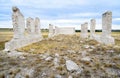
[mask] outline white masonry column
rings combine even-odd
[[[38,17],[36,17],[35,20],[35,33],[36,35],[40,35],[41,30],[40,29],[40,21]]]
[[[58,35],[59,33],[59,29],[56,25],[55,27],[55,31],[54,35]]]
[[[112,12],[110,11],[108,11],[102,14],[102,33],[101,37],[102,39],[102,43],[107,44],[114,44],[114,38],[112,37],[111,36],[112,22]]]
[[[48,36],[49,38],[54,36],[54,32],[53,25],[51,24],[49,24],[49,32]]]
[[[14,34],[13,33],[13,38],[9,41],[5,43],[5,50],[3,51],[11,51],[16,49],[17,48],[21,48],[19,47],[23,46],[25,37],[24,33],[25,31],[25,21],[24,17],[20,11],[19,8],[15,7],[12,7],[13,14],[12,15],[12,22]]]
[[[106,12],[102,15],[102,35],[107,36],[111,36],[112,23],[112,12],[108,11]]]
[[[95,36],[95,32],[96,20],[95,19],[91,19],[90,22],[90,38],[93,39],[94,34]]]
[[[30,35],[31,33],[31,27],[30,20],[31,18],[30,17],[26,19],[26,24],[27,34]]]
[[[34,19],[30,17],[26,19],[26,24],[28,35],[29,35],[33,36],[35,33],[35,28]]]
[[[81,24],[81,37],[84,38],[88,38],[88,23],[86,22],[83,24]]]
[[[24,37],[25,25],[25,21],[24,17],[20,11],[19,8],[15,7],[12,7],[13,14],[12,15],[12,21],[14,34],[13,38],[16,39],[23,38]]]

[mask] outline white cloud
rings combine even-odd
[[[77,13],[70,15],[73,16],[79,16],[86,17],[90,17],[99,15],[99,13],[94,13],[87,12],[83,13]]]
[[[112,0],[114,1],[106,0],[98,0],[100,1],[92,0],[51,0],[53,1],[49,0],[34,0],[36,1],[32,0],[11,0],[12,3],[18,5],[27,5],[32,7],[41,8],[65,8],[67,5],[67,9],[68,8],[72,6],[79,5],[81,6],[86,5],[84,6],[91,5],[102,5],[107,6],[105,5],[114,6],[112,5],[116,6],[114,5],[119,5],[119,0],[114,0],[116,1]],[[103,4],[106,3],[106,5]]]
[[[58,18],[62,18],[62,19],[66,18],[64,19],[69,18],[71,19],[76,18],[74,19],[79,18],[86,18],[84,19],[89,18],[93,18],[94,16],[94,18],[102,15],[99,14],[101,13],[89,12],[80,12],[82,13],[78,12],[77,13],[73,13],[65,14],[60,14],[56,17]]]
[[[12,28],[12,21],[0,21],[0,28]]]
[[[88,22],[88,29],[90,29],[90,19],[70,19],[72,20],[66,19],[60,19],[56,20],[41,20],[41,28],[48,28],[49,23],[50,24],[53,24],[54,26],[63,27],[69,27],[67,26],[71,27],[75,27],[76,29],[80,29],[81,24],[85,22]],[[102,29],[102,20],[100,19],[96,19],[96,29]],[[120,25],[113,24],[112,27],[112,29],[120,29]]]
[[[48,26],[50,23],[57,26],[74,26],[79,29],[81,24],[85,22],[89,22],[90,24],[90,19],[94,17],[100,16],[103,15],[99,12],[109,9],[114,10],[116,11],[114,13],[113,11],[113,16],[119,16],[120,14],[119,15],[119,10],[116,10],[113,8],[115,7],[113,6],[118,6],[119,9],[118,3],[120,5],[119,0],[110,1],[108,0],[102,0],[98,1],[94,0],[51,0],[32,0],[1,0],[0,2],[2,2],[4,3],[0,5],[2,8],[1,12],[2,11],[8,11],[8,7],[10,11],[12,5],[16,5],[18,6],[25,17],[40,17],[41,23],[41,27],[44,28],[48,28]],[[0,28],[3,27],[12,27],[12,25],[10,21],[0,21]],[[96,21],[96,28],[101,29],[102,25],[102,18],[97,18]],[[11,18],[11,15],[7,15],[7,13],[3,14],[0,13],[0,16],[4,18]],[[116,24],[114,26],[113,24],[113,29],[117,29],[116,28],[120,29],[120,26]],[[113,18],[113,22],[120,21],[120,19],[119,17],[117,18]],[[72,11],[67,12],[65,8],[69,9]],[[50,11],[54,11],[52,12],[46,11],[47,9],[48,11],[50,7]],[[91,8],[90,9],[88,12],[87,8]],[[58,12],[61,11],[61,8],[63,12]],[[101,8],[105,8],[106,9],[101,9]],[[106,5],[104,4],[105,2],[106,4]],[[76,8],[76,10],[73,9]],[[110,7],[107,6],[109,5]],[[55,14],[56,16],[53,15]],[[105,6],[107,7],[104,7]],[[74,11],[76,12],[73,12]]]
[[[88,22],[88,29],[90,29],[90,21],[88,21],[88,19],[83,20],[83,19],[78,20],[78,19],[69,20],[65,19],[61,19],[57,20],[42,20],[40,21],[41,27],[42,28],[48,28],[49,23],[50,24],[53,24],[54,26],[63,27],[75,27],[75,29],[81,29],[81,24],[85,22]],[[12,27],[12,22],[10,21],[0,21],[0,28],[12,28],[13,26]],[[102,24],[99,22],[97,22],[96,25],[96,29],[102,29]],[[113,24],[112,27],[112,29],[120,29],[120,25]],[[101,19],[96,19],[99,20]]]
[[[113,18],[113,21],[120,21],[120,18]]]
[[[85,5],[87,2],[87,0],[64,0],[66,1],[62,0],[51,0],[53,1],[49,0],[44,1],[46,0],[34,0],[36,1],[30,0],[11,0],[11,2],[15,5],[24,5],[32,7],[41,8],[62,8],[69,7],[75,5]]]
[[[12,3],[18,5],[22,5],[23,2],[24,4],[24,0],[11,0]]]
[[[119,29],[120,31],[120,25],[113,24],[112,27],[112,29]]]

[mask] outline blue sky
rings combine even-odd
[[[85,22],[88,22],[90,26],[90,19],[95,18],[96,20],[97,26],[96,24],[96,29],[101,29],[102,25],[101,26],[102,20],[102,14],[107,11],[112,11],[113,15],[113,18],[112,29],[120,29],[120,1],[118,0],[0,0],[0,8],[1,6],[0,13],[0,28],[11,28],[12,26],[12,21],[11,17],[12,13],[12,6],[17,6],[20,10],[24,16],[26,18],[31,17],[36,18],[34,17],[39,17],[40,19],[41,24],[41,28],[48,28],[49,23],[50,24],[53,24],[55,26],[61,27],[65,26],[74,27],[77,29],[80,29],[81,24]]]

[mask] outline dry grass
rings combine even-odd
[[[48,32],[42,32],[43,37],[46,38],[48,37]]]
[[[26,52],[29,54],[25,56],[25,59],[9,57],[9,60],[5,55],[1,55],[0,57],[1,69],[3,68],[7,68],[10,66],[14,67],[19,68],[19,66],[24,68],[29,67],[34,67],[35,69],[34,76],[33,78],[37,77],[40,78],[41,78],[41,74],[44,72],[46,72],[46,73],[49,77],[45,77],[43,78],[47,78],[52,77],[50,78],[54,78],[56,75],[57,74],[61,75],[63,78],[67,78],[69,75],[73,74],[73,77],[76,78],[80,78],[78,77],[85,78],[92,78],[91,76],[93,75],[97,76],[98,75],[99,77],[93,77],[95,78],[99,78],[101,76],[101,78],[104,76],[107,78],[113,76],[108,72],[106,71],[108,68],[113,69],[116,74],[119,74],[115,71],[118,70],[120,70],[120,60],[119,56],[120,52],[120,46],[117,46],[118,44],[114,46],[108,45],[110,46],[103,45],[94,40],[87,39],[83,39],[78,35],[81,33],[76,33],[76,35],[70,36],[66,35],[62,35],[56,36],[50,39],[45,39],[39,42],[35,43],[32,44],[22,48],[18,49],[19,51]],[[80,77],[80,74],[79,76],[73,73],[75,72],[71,72],[67,71],[65,64],[66,61],[65,58],[66,57],[73,61],[78,65],[83,68],[83,70]],[[58,60],[59,58],[59,66],[57,67],[55,67],[54,60],[56,58],[55,53],[59,54]],[[80,59],[87,56],[88,58],[89,56],[91,60],[89,61],[83,61]],[[115,38],[116,39],[119,41],[119,35],[117,32]],[[52,59],[48,61],[45,60],[48,57],[52,57]],[[108,52],[109,50],[113,50],[115,52]],[[44,34],[46,37],[48,33],[41,33]],[[13,72],[19,72],[21,71],[17,71],[13,70]],[[84,46],[88,45],[89,47],[87,48]],[[2,63],[5,62],[5,63],[3,66]],[[29,75],[26,75],[26,77],[29,77]],[[1,74],[1,78],[3,75],[4,74]],[[5,69],[2,70],[6,71]],[[89,50],[93,49],[92,50],[92,51]],[[115,34],[114,32],[113,35]],[[46,56],[47,54],[47,57]],[[53,69],[55,70],[52,70]]]
[[[13,32],[0,32],[0,42],[5,41],[6,41],[10,40],[13,36]]]
[[[6,42],[12,39],[13,36],[13,32],[12,31],[5,31],[4,33],[3,31],[0,31],[0,50],[3,50],[4,49],[4,44],[5,44],[5,42]],[[42,43],[42,45],[39,45],[39,48],[41,49],[41,48],[45,50],[45,49],[47,49],[47,48],[51,48],[56,45],[53,41],[51,42],[50,44],[47,44],[47,42],[43,41],[39,43]],[[116,45],[120,45],[120,32],[112,32],[112,35],[115,38],[115,43],[116,43]],[[44,38],[47,38],[48,37],[48,32],[42,32],[42,34]],[[81,34],[78,32],[75,34],[78,36]],[[96,32],[96,34],[101,34],[101,32]],[[45,42],[46,45],[43,45],[44,43]],[[28,51],[28,49],[24,51]],[[35,47],[34,44],[33,47]],[[63,46],[63,47],[66,47],[66,46]],[[47,46],[47,48],[45,46]],[[52,42],[53,42],[53,43]],[[94,43],[93,43],[94,44]],[[52,44],[52,45],[51,45]]]

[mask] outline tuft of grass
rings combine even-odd
[[[2,73],[0,73],[0,78],[5,78],[5,75]]]
[[[99,43],[95,40],[89,40],[86,42],[90,45],[97,45]]]
[[[1,41],[0,44],[0,50],[3,50],[5,47],[5,43],[8,41]]]

